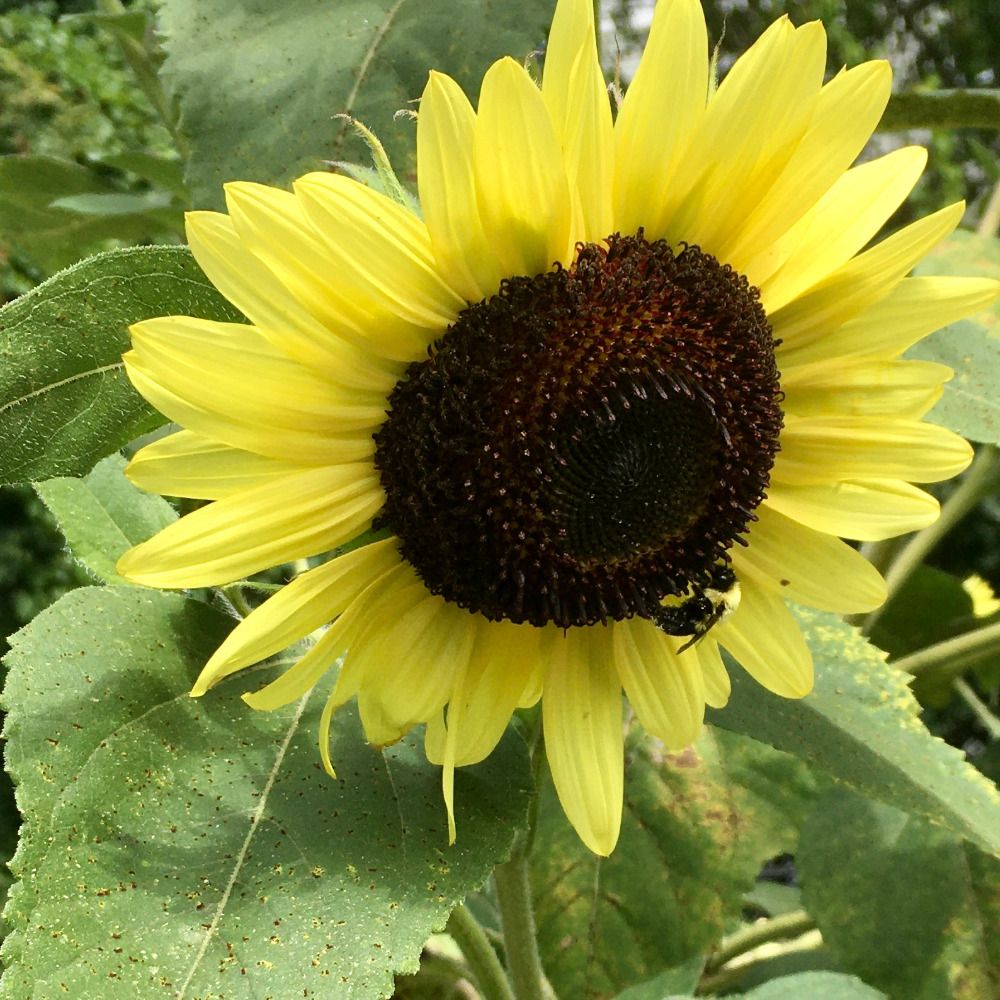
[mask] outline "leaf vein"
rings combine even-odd
[[[193,979],[223,918],[228,901],[249,851],[250,846],[262,817],[282,763],[297,729],[312,692],[310,690],[300,700],[285,737],[276,755],[275,761],[261,792],[259,803],[250,818],[249,828],[235,860],[232,872],[199,948],[186,977],[177,994],[177,1000],[184,1000]]]

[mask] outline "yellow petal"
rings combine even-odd
[[[379,404],[364,396],[359,405],[350,399],[338,404],[334,388],[297,363],[278,354],[252,327],[181,317],[165,317],[137,324],[131,328],[134,349],[122,357],[134,387],[165,415],[190,430],[236,448],[302,464],[350,462],[368,457],[374,450],[371,434],[385,416],[378,417]],[[311,418],[309,401],[318,402],[318,412]],[[302,396],[292,398],[301,389]]]
[[[540,274],[549,271],[555,261],[567,262],[571,255],[571,205],[565,167],[557,137],[540,92],[525,70],[511,58],[504,58],[493,64],[483,79],[474,143],[474,169],[479,209],[487,238],[508,276]]]
[[[376,746],[388,745],[396,741],[415,725],[429,720],[449,701],[457,678],[466,670],[475,637],[477,620],[474,615],[425,591],[425,598],[390,623],[380,635],[366,638],[370,649],[362,652],[369,664],[358,698],[360,715],[368,740]]]
[[[769,316],[775,336],[792,349],[824,337],[889,294],[912,267],[959,224],[965,204],[958,203],[913,223],[847,262],[799,297]],[[764,295],[765,306],[770,308]]]
[[[258,184],[239,182],[225,185],[227,207],[237,232],[244,245],[265,263],[291,294],[321,323],[356,348],[381,360],[384,365],[405,364],[424,356],[427,344],[434,339],[435,333],[394,313],[385,302],[374,302],[359,289],[350,270],[343,270],[309,220],[301,202],[291,193]],[[346,241],[350,234],[335,229]]]
[[[812,656],[798,626],[781,598],[756,585],[753,580],[744,584],[740,606],[731,618],[715,627],[712,634],[760,684],[782,697],[801,698],[809,693],[813,684]]]
[[[495,293],[503,276],[497,259],[485,236],[476,198],[472,153],[475,129],[475,114],[467,98],[457,83],[444,74],[432,72],[421,98],[417,129],[418,187],[420,202],[440,272],[451,285],[470,302],[476,302]]]
[[[840,480],[897,478],[913,482],[931,482],[953,477],[966,468],[972,458],[972,449],[965,440],[947,429],[918,421],[835,416],[799,418],[787,416],[773,472],[773,480],[794,486]]]
[[[718,644],[707,636],[688,651],[696,653],[701,666],[706,704],[714,708],[723,708],[728,702],[731,692],[731,681],[721,656]]]
[[[387,307],[406,321],[440,334],[455,318],[466,302],[443,280],[437,269],[429,234],[423,222],[409,211],[386,196],[345,175],[315,172],[299,178],[294,184],[295,196],[323,241],[336,268],[337,279],[352,298]]]
[[[612,627],[614,663],[628,699],[644,728],[664,743],[669,750],[676,751],[690,745],[700,732],[703,720],[705,700],[701,667],[698,655],[690,655],[690,651],[677,656],[676,649],[680,642],[662,633],[653,623],[642,618],[616,622]]]
[[[292,560],[326,551],[346,542],[363,530],[382,506],[384,498],[375,470],[367,462],[351,465],[316,468],[297,473],[202,507],[164,529],[151,539],[130,550],[118,561],[118,572],[130,581],[148,586],[168,588],[206,587],[225,583]]]
[[[364,650],[363,640],[374,622],[383,620],[381,616],[390,604],[396,613],[402,613],[411,604],[423,599],[425,592],[406,586],[412,575],[407,564],[400,562],[385,571],[356,596],[326,631],[297,663],[263,688],[243,695],[243,700],[254,709],[269,711],[282,707],[296,700],[313,687],[340,658],[345,657],[327,707],[332,712],[358,693],[364,681],[364,664],[359,657],[350,656],[351,650]],[[192,693],[197,695],[219,680],[218,676],[210,674],[206,666]]]
[[[858,540],[880,540],[926,527],[934,522],[940,513],[937,499],[914,486],[899,480],[885,479],[870,479],[863,482],[845,481],[795,485],[772,481],[765,505],[816,530]]]
[[[879,416],[919,419],[925,415],[941,396],[944,383],[952,378],[954,372],[945,365],[919,361],[892,361],[859,359],[835,364],[825,361],[783,370],[781,379],[785,411],[798,416]]]
[[[392,538],[360,547],[301,574],[252,611],[231,633],[206,664],[203,673],[213,684],[220,678],[288,647],[339,616],[359,594],[400,561],[397,539]]]
[[[890,94],[892,73],[888,62],[879,60],[866,63],[842,72],[822,88],[810,126],[782,172],[765,196],[753,209],[743,224],[725,237],[718,255],[758,285],[783,261],[774,259],[775,242],[840,178],[864,147],[882,115]]]
[[[385,419],[386,401],[382,393],[347,389],[325,378],[322,370],[300,364],[275,349],[254,327],[243,324],[222,323],[182,316],[152,318],[130,327],[134,356],[156,373],[157,380],[190,398],[200,406],[219,412],[249,409],[259,422],[296,431],[311,427],[322,435],[334,436],[346,430],[375,428]]]
[[[546,752],[557,794],[568,819],[586,845],[597,855],[610,855],[617,841],[621,822],[624,762],[621,690],[612,659],[610,630],[602,626],[570,629],[564,635],[554,629],[546,630],[546,655],[545,692],[542,702]]]
[[[911,191],[926,165],[927,153],[922,147],[905,147],[863,164],[843,174],[819,202],[782,240],[787,260],[777,272],[760,283],[763,304],[770,313],[791,301],[851,259],[878,231]]]
[[[227,497],[297,471],[302,471],[302,465],[234,448],[186,430],[182,430],[147,445],[139,450],[127,466],[126,475],[132,483],[143,490],[169,496],[214,500]]]
[[[613,129],[609,98],[598,58],[594,26],[594,7],[590,0],[562,0],[557,5],[546,49],[542,93],[563,152],[574,210],[573,241],[596,242],[612,233],[611,193],[613,169]]]
[[[259,258],[250,252],[241,240],[231,219],[226,215],[209,212],[193,212],[186,215],[186,231],[191,250],[199,265],[218,290],[242,312],[279,351],[328,373],[336,373],[336,381],[349,387],[388,393],[398,377],[398,372],[369,353],[363,354],[314,316]]]
[[[460,706],[455,693],[449,702],[447,722],[441,716],[428,725],[426,743],[428,758],[433,763],[442,763],[444,758],[444,742],[447,736],[454,735],[455,764],[462,766],[479,762],[492,751],[503,735],[514,711],[518,707],[539,660],[540,630],[528,625],[516,625],[510,622],[491,622],[481,621],[467,671]],[[461,726],[456,725],[455,707],[460,709]]]
[[[674,0],[656,4],[649,37],[640,63],[623,101],[615,123],[614,228],[627,235],[645,226],[647,239],[660,238],[683,193],[672,180],[687,160],[688,152],[705,112],[709,80],[707,29],[699,0]]]
[[[851,546],[837,538],[803,525],[762,504],[756,511],[758,519],[751,527],[748,548],[733,547],[731,553],[737,577],[741,582],[748,578],[783,597],[809,606],[840,613],[868,612],[881,605],[886,597],[885,583],[873,566]]]
[[[697,178],[667,224],[665,235],[670,242],[688,241],[717,256],[732,233],[742,228],[780,177],[810,125],[819,96],[825,64],[826,38],[822,25],[815,21],[795,30],[785,17],[776,21],[734,65],[710,101],[702,130],[686,158],[685,169]]]
[[[795,344],[781,344],[776,351],[782,369],[795,365],[848,357],[894,358],[932,332],[986,308],[1000,296],[1000,282],[989,279],[949,277],[905,277],[891,293],[858,316],[825,336],[813,339],[799,337]]]

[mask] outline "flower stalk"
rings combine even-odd
[[[476,986],[483,1000],[515,1000],[511,986],[498,958],[483,929],[465,906],[459,906],[452,912],[447,925],[447,931],[459,947],[468,964]]]
[[[508,967],[516,1000],[552,1000],[552,993],[545,980],[538,948],[530,884],[528,858],[522,846],[518,845],[509,861],[497,867],[494,872],[494,879],[501,916]]]

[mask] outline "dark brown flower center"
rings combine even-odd
[[[767,486],[782,421],[773,338],[756,290],[741,276],[694,246],[675,251],[663,241],[647,242],[639,235],[580,247],[575,264],[539,276],[507,279],[496,296],[468,307],[432,348],[428,359],[411,365],[390,396],[388,418],[376,436],[376,461],[387,497],[381,520],[400,538],[402,551],[431,592],[490,619],[567,627],[654,613],[663,597],[704,587],[753,517]]]

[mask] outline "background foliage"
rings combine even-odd
[[[86,378],[118,357],[126,323],[167,309],[223,318],[227,307],[193,276],[183,249],[114,249],[180,241],[183,208],[217,206],[220,181],[232,176],[278,181],[325,161],[364,158],[336,112],[352,112],[379,130],[405,182],[412,182],[412,123],[393,115],[419,93],[427,67],[445,68],[472,88],[487,62],[507,51],[521,58],[544,42],[551,2],[396,4],[357,0],[338,5],[205,2],[0,2],[0,296],[6,302],[97,251],[111,252],[62,275],[1,314],[0,430],[30,395],[36,440],[0,455],[6,482],[45,480],[0,490],[0,636],[8,636],[49,607],[13,640],[9,763],[30,819],[19,848],[2,998],[102,997],[113,980],[123,995],[301,995],[304,968],[314,995],[384,996],[396,971],[398,997],[442,997],[467,970],[449,938],[424,940],[505,854],[526,806],[526,751],[514,732],[490,763],[462,775],[459,853],[442,851],[431,833],[440,810],[434,776],[411,741],[377,765],[347,722],[337,754],[344,767],[336,801],[316,773],[309,704],[277,716],[248,715],[230,691],[194,705],[184,695],[187,679],[231,620],[196,598],[83,585],[112,582],[115,556],[174,516],[171,507],[128,488],[116,457],[92,463],[158,423],[120,381]],[[606,863],[589,856],[542,796],[534,877],[543,958],[560,995],[652,1000],[675,994],[740,992],[757,1000],[813,996],[823,1000],[986,1000],[1000,996],[1000,879],[996,782],[1000,775],[1000,672],[990,651],[918,672],[912,695],[857,632],[827,616],[805,617],[821,675],[816,697],[786,704],[738,682],[732,704],[685,755],[665,755],[633,733],[622,849]],[[827,23],[830,68],[887,55],[911,100],[897,100],[873,150],[917,140],[931,148],[929,173],[889,227],[966,196],[970,228],[985,216],[1000,174],[1000,114],[983,128],[931,129],[936,107],[919,96],[970,87],[997,94],[1000,24],[991,0],[707,2],[710,29],[728,54],[743,50],[778,13]],[[979,615],[961,581],[976,571],[1000,590],[1000,484],[986,473],[975,491],[965,482],[941,487],[941,499],[969,494],[955,522],[870,630],[875,643],[899,661],[997,622],[998,611]],[[988,445],[997,443],[997,317],[951,330],[927,356],[958,346],[976,381],[962,406],[943,404],[938,418]],[[627,82],[651,4],[642,0],[605,3],[604,62]],[[61,442],[52,429],[71,405],[55,390],[70,372],[102,402],[80,437]],[[996,241],[959,239],[935,260],[934,272],[999,273]],[[0,851],[12,854],[20,822],[8,785],[1,790]],[[488,928],[497,924],[489,889],[470,896],[468,905]],[[103,355],[73,352],[72,337],[86,326]],[[169,277],[141,291],[144,261]],[[100,624],[117,616],[134,624],[123,639]],[[899,544],[872,548],[871,557],[891,566]],[[196,831],[213,828],[212,865]],[[25,316],[59,298],[44,324]],[[62,370],[39,363],[54,342]],[[348,930],[332,926],[333,913],[349,914]],[[254,968],[241,967],[236,951],[255,955]],[[391,789],[368,806],[372,786]],[[917,717],[948,744],[929,739]],[[150,664],[139,684],[134,663]]]

